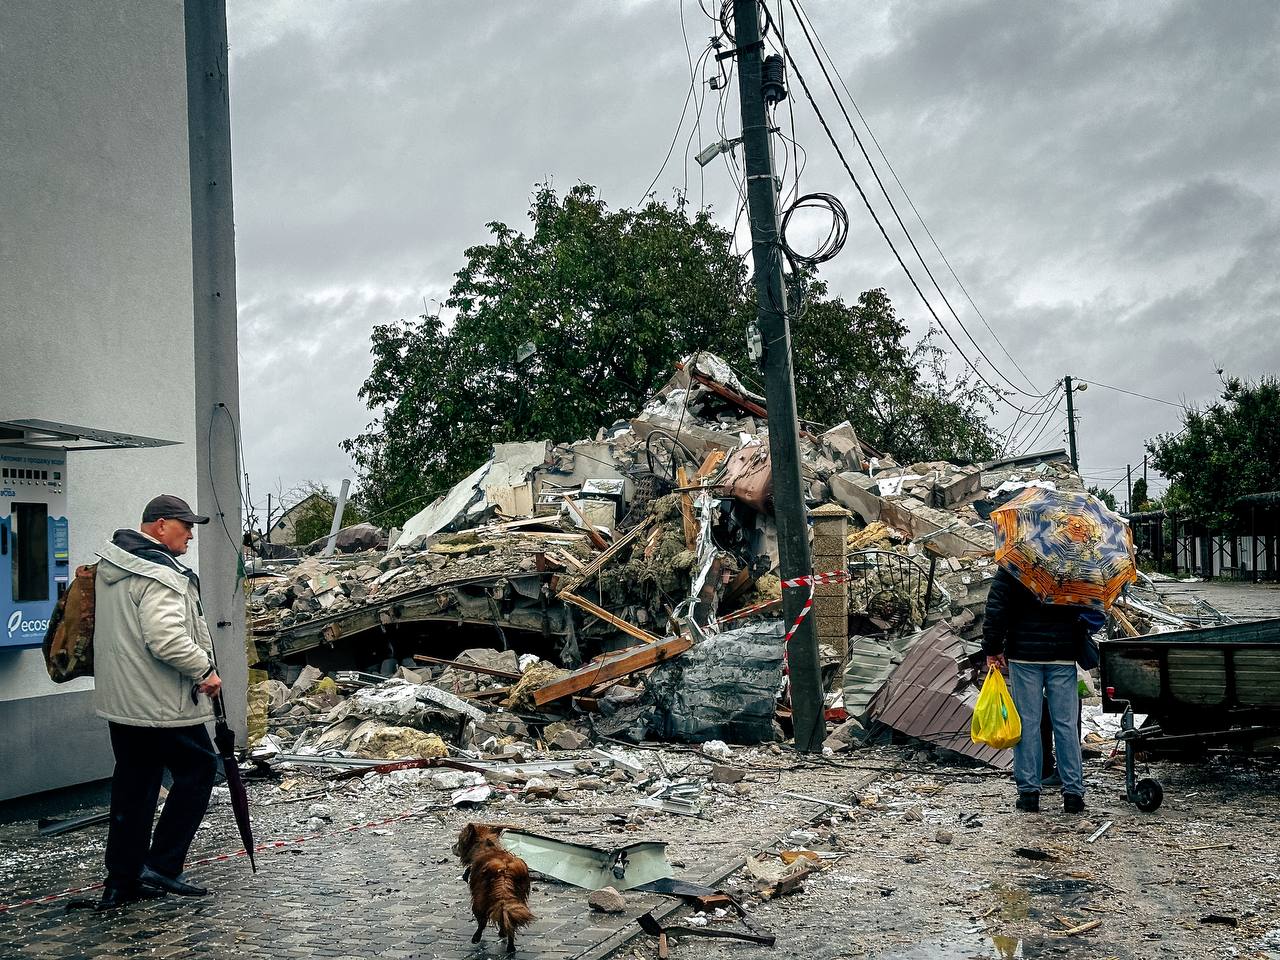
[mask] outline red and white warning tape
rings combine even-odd
[[[809,587],[809,593],[799,614],[787,632],[784,638],[784,647],[788,644],[804,619],[808,616],[813,604],[816,585],[841,583],[849,580],[849,575],[846,570],[812,574],[785,580],[781,582],[784,588]]]
[[[847,582],[851,577],[847,571],[835,571],[824,573],[818,573],[794,578],[782,581],[782,586],[786,588],[808,586],[812,587],[821,584],[830,584]]]
[[[384,819],[357,824],[327,833],[305,835],[294,838],[267,842],[254,847],[254,853],[291,846],[328,836],[375,828],[421,816],[422,812],[408,812]],[[60,892],[24,900],[9,904],[0,904],[0,914],[26,907],[50,902],[102,889],[103,883],[99,882],[91,885],[64,890]],[[188,862],[187,867],[195,867],[217,862],[223,862],[248,855],[244,848],[234,852],[215,855]]]

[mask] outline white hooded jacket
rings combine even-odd
[[[139,556],[110,541],[100,548],[95,590],[94,666],[96,714],[110,721],[130,726],[169,727],[196,725],[212,719],[212,709],[207,696],[192,697],[193,686],[212,671],[212,642],[200,602],[197,578],[158,546],[150,553],[165,563]],[[120,531],[117,538],[123,534],[144,537],[135,531]]]

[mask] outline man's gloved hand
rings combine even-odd
[[[222,684],[219,676],[215,670],[195,686],[197,691],[211,697],[216,696],[220,693]]]
[[[986,657],[988,669],[994,669],[1004,673],[1007,669],[1007,660],[1004,654]]]

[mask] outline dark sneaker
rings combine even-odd
[[[1039,792],[1020,792],[1017,800],[1015,806],[1018,811],[1033,813],[1038,813],[1040,796]]]
[[[1063,793],[1063,806],[1064,812],[1071,814],[1080,814],[1085,812],[1086,808],[1085,802],[1083,796],[1070,793]]]

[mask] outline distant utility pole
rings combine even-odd
[[[1127,497],[1126,498],[1126,513],[1132,512],[1133,508],[1132,503],[1132,466],[1130,463],[1126,468]]]
[[[759,334],[764,345],[763,368],[767,401],[774,501],[779,543],[781,576],[783,580],[813,574],[806,511],[803,499],[786,293],[783,276],[772,146],[763,86],[763,47],[759,19],[759,0],[734,0],[735,50],[729,53],[737,56],[748,212],[752,235]],[[788,654],[795,748],[808,752],[820,752],[826,733],[817,643],[813,617],[805,617],[790,640]],[[788,588],[783,590],[784,620],[790,626],[802,612],[809,588]]]
[[[1148,455],[1144,454],[1142,466],[1144,486],[1147,484],[1148,476]]]
[[[1064,379],[1066,397],[1068,429],[1069,451],[1072,468],[1078,472],[1079,468],[1076,433],[1076,421],[1074,409],[1074,400],[1073,395],[1075,391],[1083,391],[1087,389],[1087,383],[1075,383],[1072,376],[1067,375]]]

